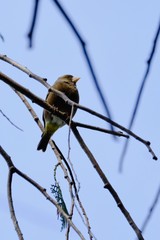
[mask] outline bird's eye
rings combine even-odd
[[[67,84],[69,84],[69,82],[67,81],[63,81]]]

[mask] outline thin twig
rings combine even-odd
[[[47,85],[46,81],[48,80],[45,78],[43,78],[35,74],[25,66],[24,66],[21,64],[10,58],[6,55],[0,54],[0,59],[8,63],[18,69],[27,74],[29,77],[34,79],[38,81],[43,84],[43,85],[47,87],[46,85]]]
[[[35,27],[35,25],[38,13],[38,9],[40,1],[41,0],[35,0],[35,3],[34,8],[32,21],[29,33],[27,35],[29,39],[29,47],[31,48],[33,45],[33,35]]]
[[[68,139],[68,154],[67,159],[71,167],[72,171],[72,172],[74,175],[76,179],[77,182],[77,176],[72,163],[70,158],[71,146],[71,124],[74,112],[74,105],[72,105],[71,110],[71,112],[69,120],[69,124]],[[72,187],[70,184],[69,188],[71,199],[70,215],[71,219],[72,219],[74,209],[75,205],[75,198],[72,192]],[[67,227],[66,236],[66,240],[69,240],[70,226]],[[78,182],[79,184],[79,181]]]
[[[73,186],[69,185],[69,190],[71,198],[71,203],[69,215],[70,215],[70,219],[72,219],[74,211],[75,203],[75,197],[73,196],[72,187]],[[66,240],[69,240],[70,227],[68,224],[66,234]]]
[[[71,129],[70,125],[71,127],[71,122],[73,117],[74,109],[74,105],[72,105],[71,109],[71,113],[69,119],[69,123],[68,138],[68,153],[67,160],[71,161],[70,160],[70,156],[71,146],[70,140],[72,139],[70,139],[71,135]]]
[[[102,128],[86,124],[85,124],[78,122],[74,122],[74,124],[78,127],[86,128],[89,129],[97,131],[102,132],[109,134],[110,134],[121,137],[129,138],[129,135],[124,134],[123,132],[117,131],[118,132],[110,130],[109,130]]]
[[[158,26],[158,27],[156,32],[152,47],[151,52],[147,61],[146,72],[145,70],[144,76],[141,83],[137,96],[137,98],[135,102],[135,104],[131,118],[129,123],[129,127],[127,127],[131,130],[137,113],[140,102],[144,88],[147,82],[148,77],[151,67],[153,60],[153,59],[157,45],[159,36],[160,34],[160,20]],[[121,173],[123,166],[124,159],[128,146],[129,142],[127,141],[126,140],[121,154],[119,165],[119,170]]]
[[[2,110],[0,110],[0,111],[3,116],[4,117],[16,128],[21,131],[24,131],[22,129],[15,124],[6,116]]]
[[[0,37],[3,42],[4,42],[4,38],[2,34],[0,34]]]
[[[14,171],[14,167],[12,167],[9,169],[8,176],[7,191],[8,201],[11,217],[11,218],[13,222],[14,227],[17,233],[19,240],[24,240],[22,232],[18,223],[18,220],[17,220],[13,204],[12,193],[12,179]]]
[[[158,189],[158,190],[154,198],[153,203],[152,203],[148,213],[141,228],[141,229],[143,233],[148,223],[151,218],[151,216],[152,216],[155,209],[157,205],[158,201],[160,197],[160,185]]]
[[[71,138],[70,140],[71,134],[71,126],[74,110],[74,105],[73,103],[72,108],[69,120],[69,125],[68,140],[68,154],[67,159],[71,167],[72,171],[73,174],[77,183],[78,187],[78,193],[80,189],[80,183],[78,179],[77,175],[73,166],[73,164],[70,158],[71,144],[70,145]]]

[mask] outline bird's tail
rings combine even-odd
[[[37,147],[37,150],[43,150],[41,151],[45,152],[49,141],[51,136],[52,135],[44,132],[42,135],[41,139]]]
[[[59,125],[50,123],[47,123],[44,131],[41,137],[41,139],[37,147],[37,150],[43,150],[41,151],[45,152],[49,141],[51,137],[54,133],[59,127]]]

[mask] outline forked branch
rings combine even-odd
[[[2,155],[6,162],[9,168],[8,187],[8,198],[10,209],[11,217],[16,230],[18,236],[20,240],[23,240],[23,236],[19,226],[18,223],[17,218],[16,218],[13,204],[11,187],[12,183],[12,176],[14,172],[32,185],[39,191],[40,191],[42,195],[56,207],[59,213],[63,215],[63,216],[71,227],[72,227],[82,240],[86,240],[85,239],[83,235],[75,225],[70,218],[70,216],[66,214],[56,201],[52,198],[50,196],[46,191],[46,189],[41,186],[35,181],[31,178],[15,167],[10,157],[2,147],[1,145],[0,148],[0,154]]]

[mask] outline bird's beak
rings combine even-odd
[[[72,80],[72,82],[76,83],[80,78],[81,77],[73,77]]]

